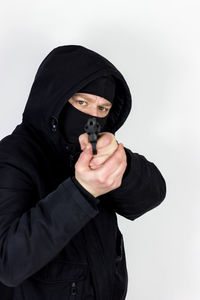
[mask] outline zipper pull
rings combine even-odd
[[[75,297],[77,293],[76,283],[74,282],[72,282],[71,289],[71,296],[74,296]]]

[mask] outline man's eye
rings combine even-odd
[[[84,103],[87,103],[85,101],[81,100],[77,100],[76,102],[81,105]]]
[[[108,109],[104,107],[99,106],[99,108],[100,110],[105,112],[109,110]]]

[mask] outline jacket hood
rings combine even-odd
[[[52,50],[41,63],[35,76],[23,114],[22,122],[39,133],[58,149],[61,139],[63,142],[63,137],[59,128],[59,116],[69,98],[90,82],[99,77],[112,75],[116,82],[116,91],[113,105],[110,111],[107,122],[106,131],[114,133],[122,126],[129,114],[131,109],[131,94],[128,86],[123,76],[115,66],[105,58],[99,54],[85,47],[78,45],[67,45],[60,46]]]

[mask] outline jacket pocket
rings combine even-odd
[[[79,281],[84,279],[87,275],[88,267],[87,263],[80,263],[72,262],[61,260],[54,260],[48,264],[32,276],[33,279],[49,284],[58,284],[73,280]]]
[[[118,228],[116,243],[116,249],[115,264],[114,281],[113,290],[113,294],[112,299],[115,300],[124,300],[126,296],[127,292],[128,282],[128,277],[125,254],[123,237],[119,229]]]
[[[77,263],[58,260],[54,260],[48,264],[33,275],[22,284],[21,289],[23,296],[20,300],[58,300],[79,300],[83,299],[84,286],[89,272],[87,263]]]

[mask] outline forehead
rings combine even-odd
[[[87,100],[88,102],[102,104],[100,105],[112,106],[112,103],[106,99],[102,97],[95,95],[87,93],[76,93],[72,96],[74,97],[78,97],[78,96]]]

